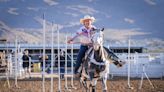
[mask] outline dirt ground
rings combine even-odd
[[[164,80],[160,79],[151,79],[151,81],[153,84],[155,88],[153,89],[151,85],[149,83],[147,79],[144,79],[142,89],[139,90],[140,79],[131,79],[131,87],[132,85],[133,89],[128,89],[127,84],[127,78],[120,78],[114,77],[114,78],[107,81],[108,88],[108,92],[164,92]],[[42,79],[34,78],[36,79],[20,79],[18,80],[18,84],[19,88],[16,88],[14,85],[15,81],[14,80],[10,80],[10,86],[12,87],[8,88],[7,86],[4,86],[5,82],[4,78],[3,81],[1,78],[0,83],[1,87],[0,88],[0,92],[42,92]],[[77,89],[71,89],[72,92],[83,92],[82,86],[80,86],[80,84],[78,80],[76,80],[78,79],[74,80],[74,84]],[[46,79],[45,82],[45,92],[50,92],[50,79]],[[54,92],[57,92],[58,90],[58,80],[56,79],[54,79]],[[101,81],[98,81],[97,88],[96,86],[97,92],[102,92],[101,89]],[[62,92],[66,92],[64,87],[64,83],[65,83],[64,79],[62,79],[61,84]],[[68,82],[68,86],[70,86],[70,79]]]

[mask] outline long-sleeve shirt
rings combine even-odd
[[[77,29],[76,34],[73,35],[73,39],[76,39],[74,38],[79,37],[80,38],[80,42],[83,43],[90,43],[91,42],[92,30],[93,32],[95,28],[96,30],[96,27],[92,25],[92,28],[90,29],[88,29],[84,26],[82,26],[78,31]]]

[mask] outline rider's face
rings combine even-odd
[[[84,21],[84,25],[87,29],[88,28],[91,26],[92,21],[89,19],[85,20]]]

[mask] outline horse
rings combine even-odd
[[[119,59],[117,60],[113,58],[112,57],[111,59],[112,55],[107,54],[112,52],[110,52],[106,49],[108,48],[104,48],[103,43],[104,38],[103,40],[104,35],[103,32],[104,28],[102,29],[95,29],[94,33],[95,32],[92,36],[91,41],[92,39],[92,44],[93,46],[89,48],[85,55],[81,68],[80,84],[81,83],[83,87],[84,89],[85,87],[86,92],[95,92],[96,90],[96,86],[98,79],[101,79],[102,83],[102,90],[103,92],[107,92],[107,83],[106,85],[108,75],[109,73],[109,67],[110,61],[119,67],[121,67],[124,63],[120,60]],[[119,57],[115,56],[114,57],[118,58]],[[88,80],[90,81],[87,81]]]

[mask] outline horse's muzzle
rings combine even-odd
[[[98,44],[93,44],[93,49],[95,50],[99,50],[100,45]]]

